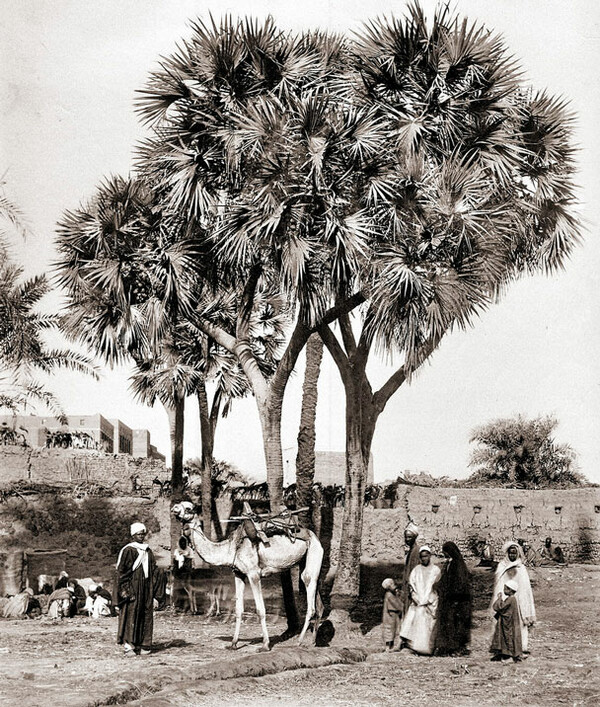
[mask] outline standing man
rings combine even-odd
[[[144,523],[134,522],[130,529],[132,541],[121,549],[117,562],[117,602],[120,609],[118,627],[118,643],[124,646],[125,655],[132,656],[136,654],[145,655],[150,653],[152,643],[154,599],[160,584],[155,560],[153,554],[145,540],[147,532]],[[157,595],[159,601],[163,598]]]
[[[406,554],[403,573],[402,594],[403,612],[403,616],[406,616],[406,613],[411,604],[409,588],[409,580],[412,570],[420,563],[419,554],[420,547],[417,542],[419,531],[418,527],[414,523],[410,522],[404,530],[404,538],[406,546],[409,548]]]

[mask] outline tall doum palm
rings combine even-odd
[[[193,226],[171,216],[161,203],[159,192],[141,179],[114,178],[99,187],[96,197],[84,207],[66,215],[59,225],[58,247],[60,254],[58,266],[59,280],[67,293],[69,303],[63,319],[70,332],[112,364],[130,358],[136,363],[132,381],[135,394],[150,405],[159,400],[168,412],[171,433],[173,490],[180,488],[182,482],[184,401],[187,395],[197,394],[199,400],[203,457],[210,466],[217,418],[227,413],[233,399],[244,396],[249,388],[236,360],[195,325],[196,317],[210,311],[223,327],[230,328],[233,316],[234,298],[211,287],[200,287],[203,280],[196,261],[189,262],[196,246],[189,239]],[[263,351],[263,366],[269,367],[269,356],[277,347],[280,327],[269,298],[262,298],[251,323],[251,343]],[[206,526],[210,527],[210,493],[206,493],[204,507]],[[215,392],[209,410],[206,385],[214,381]]]
[[[348,97],[346,41],[338,37],[315,31],[295,36],[280,32],[269,17],[263,24],[226,18],[219,24],[194,23],[192,36],[152,74],[140,98],[139,111],[154,132],[140,151],[140,168],[164,190],[171,208],[203,226],[197,233],[203,255],[203,269],[210,268],[220,288],[240,292],[234,333],[228,332],[208,315],[198,319],[198,326],[222,346],[236,356],[251,385],[258,405],[272,508],[282,506],[283,463],[281,445],[281,410],[286,386],[299,354],[313,330],[362,302],[362,295],[353,289],[356,266],[373,235],[369,210],[357,206],[365,160],[374,158],[384,141],[368,109],[353,109]],[[264,292],[281,292],[277,307],[289,320],[287,344],[274,371],[266,371],[249,342],[249,325],[258,297]]]
[[[11,260],[8,233],[0,229],[0,406],[15,413],[29,402],[41,402],[64,421],[65,413],[56,395],[35,377],[36,372],[48,375],[59,369],[71,370],[91,375],[97,378],[96,368],[88,357],[68,349],[49,348],[44,339],[45,332],[58,329],[61,320],[56,314],[44,313],[40,302],[50,291],[50,286],[44,274],[24,279],[23,269]],[[0,218],[21,236],[26,236],[28,230],[19,210],[6,194],[4,181],[0,179]]]
[[[388,400],[454,328],[469,326],[517,277],[538,271],[551,273],[562,267],[578,239],[579,223],[574,210],[572,119],[564,102],[522,86],[520,71],[499,37],[488,30],[452,15],[447,6],[440,7],[429,25],[419,5],[414,5],[405,19],[383,18],[366,24],[353,43],[353,62],[358,80],[356,90],[360,107],[375,109],[378,123],[389,139],[374,168],[365,172],[364,205],[379,210],[380,228],[386,235],[365,260],[361,283],[366,302],[359,319],[339,318],[339,338],[329,326],[318,329],[338,366],[346,391],[347,458],[346,501],[335,593],[358,596],[363,503],[369,456],[377,421]],[[402,364],[379,389],[374,391],[365,372],[372,348],[387,355],[400,357]]]

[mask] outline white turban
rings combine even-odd
[[[513,580],[507,580],[504,584],[505,584],[505,586],[512,590],[512,591],[517,592],[519,587],[517,582]]]
[[[98,587],[98,585],[92,584],[89,587],[89,593],[97,591]]]
[[[393,590],[396,586],[395,581],[391,578],[386,578],[382,583],[382,588],[385,590]]]
[[[429,546],[425,545],[424,545],[420,547],[419,551],[419,555],[423,552],[425,551],[430,553],[431,555],[431,550]]]
[[[132,536],[140,532],[146,532],[146,527],[143,523],[139,522],[134,522],[130,527],[130,533]]]
[[[413,522],[409,522],[409,523],[406,527],[404,532],[407,533],[417,536],[419,535],[419,529]]]

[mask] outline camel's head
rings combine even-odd
[[[181,522],[184,523],[192,521],[194,518],[194,504],[188,501],[185,501],[174,504],[172,508],[172,512],[177,519]]]

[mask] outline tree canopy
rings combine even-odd
[[[521,488],[566,488],[585,485],[586,481],[578,469],[576,452],[568,444],[556,442],[554,434],[559,423],[554,416],[542,416],[530,419],[520,415],[513,418],[496,419],[474,430],[470,441],[478,446],[472,451],[470,465],[476,469],[468,481],[468,485],[498,485]]]

